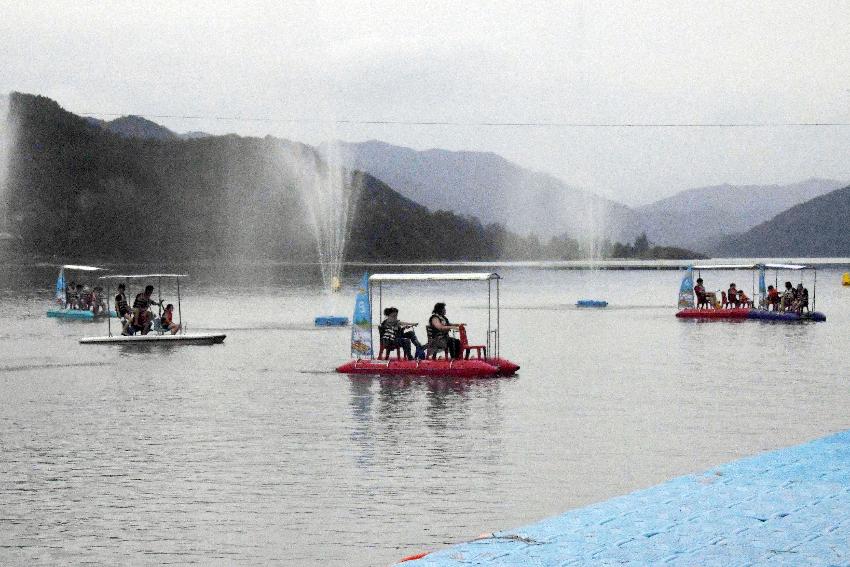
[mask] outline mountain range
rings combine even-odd
[[[356,143],[327,143],[316,147],[271,137],[214,136],[201,132],[180,134],[140,116],[125,116],[109,121],[77,117],[45,97],[15,94],[13,100],[22,152],[16,158],[11,178],[19,232],[28,232],[32,242],[51,243],[64,230],[76,235],[74,211],[58,210],[52,220],[36,219],[57,200],[108,215],[120,214],[122,203],[132,205],[142,192],[153,195],[176,210],[203,221],[209,231],[190,230],[181,224],[169,243],[187,251],[200,245],[192,240],[199,237],[207,255],[234,248],[234,242],[272,252],[300,256],[304,250],[304,233],[312,229],[291,213],[306,205],[296,186],[298,165],[291,156],[307,157],[315,170],[326,170],[327,163],[363,173],[358,179],[367,190],[352,230],[349,252],[357,252],[356,258],[451,259],[497,257],[573,257],[588,253],[588,241],[595,251],[616,249],[606,242],[630,242],[644,232],[654,244],[681,247],[702,252],[728,254],[736,241],[742,249],[732,254],[749,255],[749,240],[736,238],[790,208],[840,188],[844,183],[821,178],[788,185],[750,186],[723,185],[686,190],[648,205],[633,208],[570,186],[550,175],[526,169],[492,153],[433,149],[420,151],[375,141]],[[403,239],[425,243],[411,249],[402,244],[389,251],[385,241],[361,222],[377,213],[371,198],[392,209],[384,228],[405,217],[424,231]],[[451,239],[437,244],[429,224],[445,222],[467,241],[473,234],[488,241],[476,247],[453,246]],[[139,230],[141,211],[132,210],[120,225]],[[233,218],[239,218],[253,236],[235,233]],[[271,210],[287,219],[284,227],[275,227]],[[211,234],[216,225],[223,230],[224,240]],[[125,244],[107,227],[108,238],[118,238],[117,248]],[[280,243],[293,244],[283,252]],[[34,220],[32,228],[23,218]],[[194,201],[201,209],[190,209]]]
[[[486,222],[497,222],[516,232],[527,233],[532,232],[543,237],[563,235],[581,240],[630,241],[644,232],[653,243],[676,246],[711,254],[717,252],[722,240],[731,235],[745,232],[790,207],[842,187],[846,183],[827,179],[812,179],[788,185],[724,185],[689,189],[647,205],[633,208],[570,186],[550,175],[523,168],[493,153],[451,151],[436,149],[418,151],[373,140],[367,142],[322,144],[318,150],[325,156],[335,152],[335,158],[356,169],[367,171],[386,182],[403,195],[432,209],[445,209],[476,216]]]

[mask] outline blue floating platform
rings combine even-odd
[[[54,318],[81,320],[91,320],[105,318],[107,313],[103,312],[95,316],[93,312],[88,310],[64,309],[51,309],[47,311],[47,317]],[[109,316],[115,317],[116,315],[115,311],[110,311]]]
[[[581,299],[576,302],[576,307],[583,308],[603,308],[608,306],[608,302],[603,300]]]
[[[347,317],[337,316],[317,316],[314,320],[315,326],[346,326],[349,324],[349,320]]]
[[[402,563],[406,567],[456,567],[474,565],[512,566],[551,565],[847,565],[850,554],[850,430],[811,442],[737,461],[701,473],[679,477],[654,487],[566,513],[522,528],[492,533],[486,537],[429,554],[422,559]]]

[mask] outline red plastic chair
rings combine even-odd
[[[395,352],[397,358],[402,359],[401,347],[397,346],[393,347],[386,347],[383,341],[381,341],[378,357],[379,360],[389,360],[391,353]]]
[[[475,350],[478,359],[486,358],[486,345],[469,345],[465,325],[459,325],[459,339],[461,343],[461,351],[463,358],[468,359],[470,358],[471,351]]]

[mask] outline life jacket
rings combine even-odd
[[[124,294],[120,293],[115,296],[115,301],[116,311],[119,316],[124,316],[129,310],[129,305]]]
[[[397,322],[395,326],[391,324],[385,319],[381,324],[381,340],[387,343],[391,343],[395,341],[397,334]]]

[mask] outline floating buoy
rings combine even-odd
[[[340,291],[341,289],[341,284],[340,280],[337,276],[333,276],[331,282],[331,291],[335,293]]]
[[[608,306],[608,302],[603,300],[582,299],[576,302],[576,307],[583,308],[603,308]]]
[[[317,316],[314,320],[315,326],[346,326],[349,324],[349,320],[347,317],[337,316]]]
[[[846,272],[845,272],[842,277],[842,285],[845,286],[850,286],[850,273]]]

